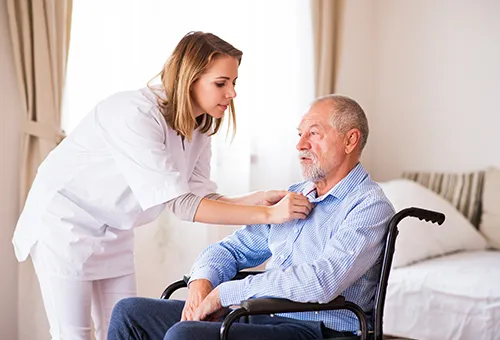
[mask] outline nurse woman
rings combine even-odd
[[[14,233],[13,242],[17,258],[20,262],[31,256],[40,286],[52,339],[90,339],[93,319],[96,339],[105,339],[112,309],[117,300],[136,295],[133,251],[134,241],[133,228],[153,221],[166,206],[184,220],[216,224],[243,224],[278,223],[307,217],[312,207],[304,196],[284,191],[258,192],[239,197],[227,197],[216,193],[216,186],[210,179],[211,135],[218,132],[225,112],[234,125],[235,114],[233,100],[236,96],[235,87],[242,52],[213,34],[192,31],[181,39],[160,74],[162,86],[118,93],[97,104],[82,121],[48,156],[40,166]]]

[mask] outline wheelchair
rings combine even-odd
[[[372,311],[364,311],[356,304],[347,300],[342,295],[327,303],[323,304],[317,303],[300,303],[278,298],[258,298],[242,301],[239,308],[235,309],[226,316],[222,323],[220,330],[220,340],[227,340],[230,327],[236,321],[242,317],[246,318],[251,315],[260,315],[265,314],[272,315],[282,313],[326,311],[327,310],[348,310],[354,313],[359,320],[360,330],[352,336],[331,338],[331,340],[383,340],[383,314],[387,287],[395,246],[396,239],[399,232],[397,226],[400,221],[407,217],[413,217],[440,225],[445,221],[445,215],[439,212],[419,208],[411,207],[398,212],[390,219],[385,244],[382,256],[382,262],[378,284],[376,289],[374,307]],[[189,279],[187,275],[181,280],[177,281],[168,286],[161,295],[160,299],[168,299],[174,291],[187,286]],[[258,275],[261,271],[239,271],[232,280],[239,280],[251,275]],[[369,316],[373,316],[373,328],[369,329],[368,320]]]

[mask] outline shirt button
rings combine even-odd
[[[298,227],[297,229],[296,227],[294,230],[295,233],[298,233],[299,231]]]

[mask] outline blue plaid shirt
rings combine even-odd
[[[299,302],[327,303],[340,295],[357,304],[365,311],[372,311],[380,264],[380,257],[389,220],[395,211],[381,189],[369,176],[359,163],[349,174],[327,193],[317,198],[313,183],[307,182],[292,185],[289,190],[306,194],[315,207],[306,219],[292,221],[275,225],[249,225],[238,230],[221,241],[209,246],[200,254],[191,271],[191,280],[205,278],[211,281],[213,287],[219,286],[221,302],[223,306],[237,305],[243,300],[262,297],[283,298]],[[310,312],[279,314],[281,316],[303,320],[321,321],[329,328],[341,331],[355,331],[359,329],[359,323],[354,314],[348,311],[322,311],[318,313]],[[264,273],[236,281],[229,281],[238,271],[261,264],[270,257]]]

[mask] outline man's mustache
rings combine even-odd
[[[302,150],[304,151],[299,151],[299,159],[304,158],[308,158],[313,160],[314,161],[318,160],[317,159],[316,155],[313,153],[307,150]]]

